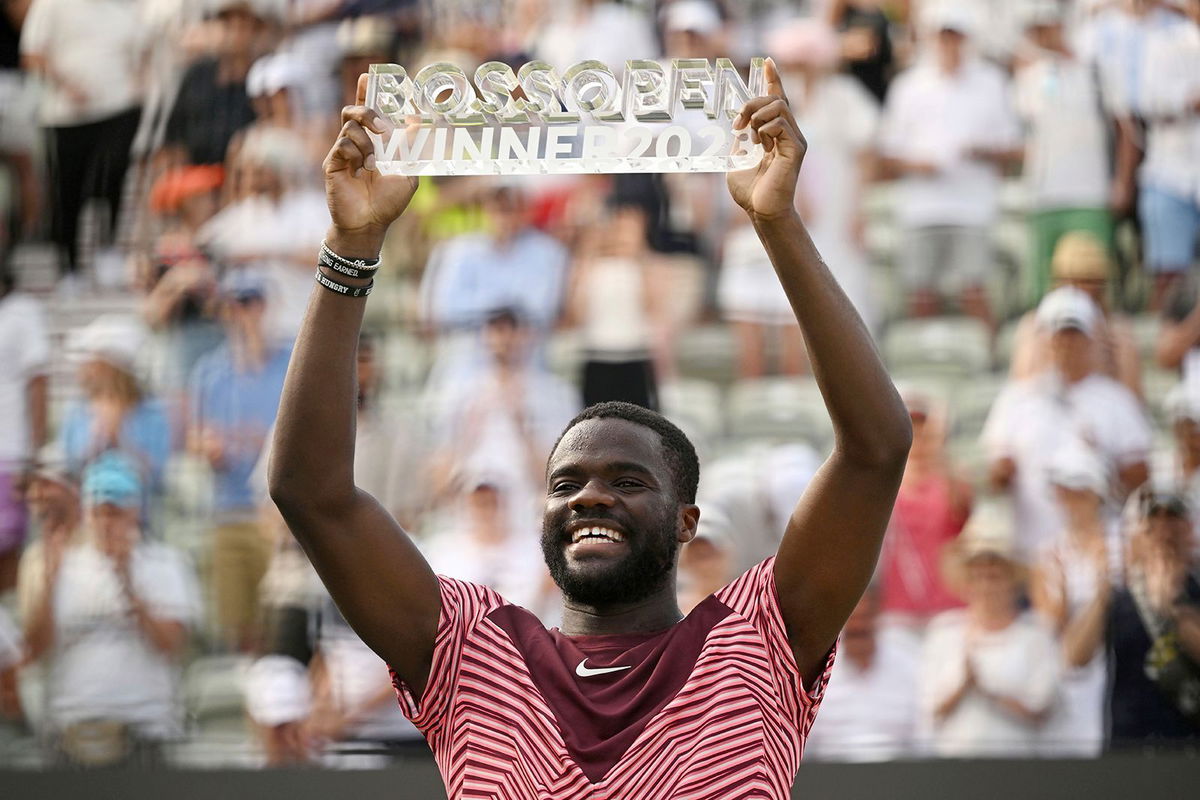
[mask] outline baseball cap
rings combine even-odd
[[[272,95],[282,90],[295,88],[304,84],[309,75],[303,63],[296,57],[288,53],[275,53],[260,58],[255,61],[247,75],[246,84],[247,94],[251,97],[263,97]]]
[[[1110,273],[1110,258],[1104,245],[1092,234],[1080,230],[1064,234],[1059,240],[1055,248],[1052,259],[1053,278],[1060,280],[1108,280]]]
[[[146,331],[141,322],[131,315],[112,313],[99,316],[87,325],[70,333],[67,339],[67,350],[70,358],[77,363],[93,358],[102,360],[130,374],[136,373],[139,355],[146,338]]]
[[[680,0],[668,6],[664,14],[664,30],[671,32],[689,31],[705,35],[711,35],[719,31],[722,25],[720,14],[712,3],[705,0]]]
[[[175,213],[184,201],[196,195],[212,191],[220,187],[224,181],[224,168],[217,165],[199,165],[179,168],[168,171],[155,181],[150,193],[150,208],[157,213]]]
[[[142,484],[136,469],[126,455],[111,451],[100,455],[84,469],[82,480],[82,494],[85,503],[90,506],[110,504],[125,508],[139,508],[142,500]]]
[[[942,0],[942,2],[931,3],[925,6],[923,17],[924,28],[929,32],[934,33],[942,31],[954,31],[965,36],[971,36],[975,33],[977,21],[975,15],[970,7],[958,0]]]
[[[983,502],[976,506],[966,524],[959,539],[961,560],[964,564],[984,556],[998,557],[1015,564],[1019,563],[1013,531],[1011,507],[1007,503],[999,502]]]
[[[1064,21],[1065,13],[1059,0],[1025,0],[1017,7],[1017,18],[1022,28],[1029,28],[1057,24]]]
[[[1107,496],[1109,489],[1109,479],[1107,466],[1094,449],[1082,442],[1075,442],[1058,449],[1052,457],[1048,470],[1048,478],[1052,484],[1068,489],[1088,490],[1101,497]]]
[[[1099,312],[1095,304],[1087,294],[1077,288],[1066,286],[1053,290],[1047,294],[1037,308],[1036,317],[1038,324],[1052,333],[1068,329],[1076,329],[1091,337],[1095,332]]]

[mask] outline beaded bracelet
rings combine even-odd
[[[348,259],[335,253],[328,247],[327,243],[323,240],[317,261],[322,266],[353,278],[371,278],[378,271],[380,264],[380,259]]]
[[[318,283],[327,289],[343,296],[354,297],[366,297],[371,293],[374,283],[373,279],[367,284],[363,286],[354,287],[343,284],[326,277],[323,273],[318,270],[315,276]]]

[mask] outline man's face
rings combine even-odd
[[[956,70],[962,61],[966,38],[962,33],[952,29],[944,29],[938,32],[936,39],[936,46],[939,61],[944,69]]]
[[[1015,607],[1017,592],[1017,583],[1013,565],[997,555],[983,554],[972,559],[966,564],[967,597],[968,603],[973,606],[981,606],[994,609],[998,608]]]
[[[503,318],[490,321],[484,326],[483,337],[485,347],[497,364],[511,366],[519,363],[524,355],[528,337],[524,326],[513,320]]]
[[[110,556],[119,558],[128,554],[136,543],[138,536],[138,512],[136,508],[127,508],[111,503],[100,503],[89,508],[90,523],[95,534],[98,547],[101,551]]]
[[[695,535],[698,509],[677,499],[672,472],[666,460],[659,434],[643,426],[620,419],[586,420],[569,430],[550,457],[541,545],[550,574],[568,599],[591,606],[642,600],[673,579],[678,549]],[[595,528],[602,529],[621,540],[580,537]]]
[[[1091,340],[1084,332],[1075,328],[1066,328],[1052,333],[1050,345],[1053,362],[1060,373],[1070,379],[1076,380],[1085,376],[1092,371],[1092,357]]]

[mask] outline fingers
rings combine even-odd
[[[356,175],[361,168],[374,169],[375,164],[374,147],[365,130],[358,122],[351,120],[344,125],[338,139],[333,146],[326,160],[326,172],[335,172],[344,168]]]
[[[768,96],[764,96],[754,98],[747,102],[733,121],[732,128],[736,130],[743,128],[747,125],[753,114],[762,108],[779,99],[779,98]]]
[[[356,91],[356,105],[366,105],[367,88],[369,77],[368,73],[364,73],[359,75]]]
[[[385,123],[383,117],[371,108],[361,105],[345,106],[342,110],[341,116],[343,123],[355,122],[374,133],[381,134],[385,133]]]
[[[368,169],[375,169],[375,157],[374,144],[361,125],[356,122],[346,122],[341,132],[341,136],[350,140],[362,155],[362,166]]]
[[[790,128],[787,123],[781,116],[770,121],[758,128],[756,132],[766,152],[769,152],[773,150],[778,139],[787,136],[790,132]]]
[[[766,83],[766,94],[776,96],[782,98],[786,103],[787,97],[777,65],[772,58],[768,57],[765,61],[764,66],[764,76]]]

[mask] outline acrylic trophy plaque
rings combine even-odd
[[[387,130],[382,134],[369,133],[375,146],[377,168],[384,174],[427,175],[510,175],[642,172],[724,172],[754,167],[763,156],[762,146],[750,142],[748,129],[734,131],[731,124],[744,103],[765,91],[764,59],[754,58],[747,83],[729,59],[676,59],[664,64],[653,60],[627,60],[620,78],[609,66],[597,61],[581,61],[561,73],[543,61],[528,62],[516,72],[501,62],[482,63],[471,76],[453,63],[431,63],[412,76],[398,64],[373,64],[369,72],[367,104],[383,116]]]

